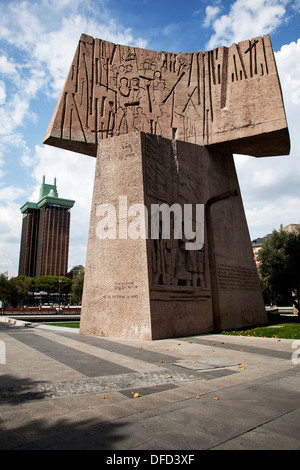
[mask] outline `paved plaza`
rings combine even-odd
[[[78,330],[17,322],[13,325],[2,320],[0,324],[0,343],[5,364],[0,364],[0,449],[57,450],[81,450],[132,451],[151,450],[155,451],[240,450],[300,450],[300,366],[292,362],[292,340],[226,336],[212,334],[153,341],[125,340],[80,335]]]

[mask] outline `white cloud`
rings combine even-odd
[[[124,44],[128,44],[133,43],[138,46],[144,46],[145,42],[139,39],[135,40],[130,30],[122,29],[112,20],[107,24],[100,24],[92,20],[88,20],[78,14],[63,19],[60,28],[55,31],[44,33],[41,37],[38,43],[34,46],[33,55],[37,62],[42,63],[47,69],[49,73],[49,86],[56,97],[59,94],[63,86],[68,70],[73,58],[81,33],[85,33],[95,37],[99,36],[113,42]]]
[[[292,7],[295,11],[300,12],[300,0],[295,0],[292,5]]]
[[[16,128],[37,117],[30,110],[31,100],[35,98],[40,91],[57,98],[63,86],[68,70],[76,49],[81,33],[85,33],[119,43],[132,44],[139,46],[144,46],[145,42],[139,38],[135,38],[131,30],[124,28],[111,19],[102,23],[82,13],[82,2],[72,2],[72,9],[69,8],[70,1],[59,2],[55,0],[43,0],[43,2],[12,2],[0,5],[0,39],[4,40],[14,48],[21,52],[18,63],[5,55],[0,55],[0,72],[13,79],[14,88],[9,96],[7,89],[5,106],[0,111],[0,135],[10,135]],[[4,87],[1,86],[1,103],[4,104]],[[91,10],[91,5],[88,1],[85,7]],[[54,29],[52,21],[56,22]],[[60,9],[60,15],[56,12]]]
[[[234,157],[241,191],[247,220],[250,231],[251,239],[261,237],[271,232],[274,228],[278,229],[281,224],[286,225],[290,223],[300,223],[300,203],[299,186],[298,182],[300,177],[300,158],[292,155],[290,156],[267,158],[258,158],[238,155]]]
[[[12,77],[12,76],[16,76],[18,74],[16,66],[11,59],[9,61],[5,55],[1,55],[0,58],[0,72],[2,75],[6,75]]]
[[[1,145],[0,148],[0,182],[1,180],[4,176],[5,174],[5,170],[4,172],[3,168],[5,165],[5,163],[3,153],[1,150]]]
[[[300,38],[299,41],[284,45],[275,55],[279,75],[281,83],[289,130],[291,142],[291,156],[258,159],[244,156],[234,156],[247,219],[252,239],[271,232],[273,228],[278,229],[281,224],[300,223],[300,196],[299,192],[300,168],[300,136],[299,132],[300,98]],[[229,45],[244,39],[271,33],[287,18],[287,5],[296,6],[295,2],[287,0],[235,0],[232,4],[228,13],[221,16],[219,11],[214,17],[214,10],[207,9],[205,22],[212,25],[214,32],[207,46],[209,49],[222,45]]]
[[[56,0],[47,1],[43,0],[42,5],[38,2],[13,2],[0,8],[2,16],[0,37],[19,49],[25,51],[27,59],[30,63],[30,68],[35,75],[31,80],[36,80],[36,74],[43,74],[47,69],[47,85],[43,79],[35,91],[48,87],[55,96],[60,92],[76,49],[77,44],[82,33],[121,44],[129,44],[145,48],[146,42],[140,38],[135,38],[131,30],[118,24],[111,18],[107,19],[107,14],[99,1],[97,5],[97,11],[104,11],[104,21],[97,21],[95,13],[92,17],[84,14],[84,10],[92,11],[92,5],[88,2],[83,6],[81,1],[73,2],[70,10],[70,1],[57,2]],[[48,15],[47,19],[52,27],[50,17],[55,21],[56,27],[50,30],[47,22],[43,21],[44,15]],[[56,9],[60,10],[59,16]]]
[[[291,141],[291,153],[297,162],[300,160],[300,141],[299,126],[300,104],[300,39],[296,42],[292,42],[281,47],[280,51],[276,52],[275,56],[283,94],[283,95]]]
[[[36,182],[36,186],[31,196],[33,198],[37,198],[43,175],[45,175],[47,180],[52,181],[56,176],[59,196],[71,199],[76,199],[76,204],[86,211],[90,209],[91,194],[93,186],[95,163],[96,159],[88,156],[45,145],[42,146],[38,145],[35,148],[35,153],[32,158],[33,163],[32,176]]]
[[[14,201],[19,198],[19,197],[24,195],[25,190],[24,189],[14,185],[10,186],[0,188],[0,200],[10,201]]]
[[[210,26],[213,21],[214,21],[216,17],[220,12],[222,10],[219,8],[221,7],[208,5],[206,8],[206,14],[203,25],[206,27]]]
[[[278,230],[282,224],[284,226],[293,223],[300,224],[300,200],[296,198],[288,197],[282,199],[280,205],[270,203],[262,205],[258,205],[247,211],[247,217],[248,223],[252,228],[253,234],[252,239],[265,236],[273,231],[273,229]]]
[[[212,25],[214,32],[207,44],[207,48],[211,49],[222,45],[227,46],[245,39],[268,34],[275,30],[282,22],[286,13],[286,0],[236,0],[231,6],[228,14],[215,18]],[[206,10],[206,15],[205,22],[211,23],[212,10]]]
[[[57,188],[59,197],[75,200],[75,204],[71,211],[70,249],[69,260],[69,268],[77,264],[84,264],[88,233],[94,178],[95,164],[96,160],[95,158],[48,146],[38,146],[35,147],[35,153],[32,157],[33,166],[32,171],[32,175],[36,183],[34,189],[28,198],[33,202],[37,202],[39,195],[39,191],[43,176],[44,174],[47,182],[52,183],[56,176],[57,181]]]
[[[9,276],[17,275],[17,268],[19,261],[19,256],[20,240],[22,219],[18,203],[7,201],[1,204],[0,209],[1,230],[0,247],[0,273],[9,271]]]
[[[84,264],[86,252],[94,177],[94,172],[96,159],[83,155],[48,146],[41,146],[37,145],[31,159],[29,152],[26,156],[26,162],[27,166],[31,165],[30,171],[35,182],[29,191],[14,185],[0,187],[0,217],[1,223],[0,246],[0,272],[9,271],[9,277],[17,275],[19,260],[19,254],[22,218],[19,208],[25,201],[38,202],[40,186],[44,174],[47,183],[51,184],[56,176],[59,197],[76,200],[71,212],[70,246],[69,259],[69,270],[73,265]]]
[[[18,259],[21,218],[19,208],[26,198],[37,197],[43,174],[51,180],[56,175],[59,193],[62,197],[76,199],[71,218],[70,264],[84,263],[89,223],[95,160],[92,158],[49,147],[36,146],[34,151],[30,150],[30,146],[21,132],[30,123],[35,123],[38,117],[32,110],[33,99],[40,99],[43,92],[47,99],[57,98],[61,90],[80,37],[82,33],[117,43],[146,47],[146,41],[135,36],[131,29],[125,28],[112,19],[106,7],[106,0],[87,0],[83,2],[79,0],[35,0],[31,1],[20,1],[0,2],[0,38],[7,47],[0,55],[0,70],[2,81],[0,85],[0,159],[0,179],[13,171],[9,158],[14,157],[14,163],[18,157],[26,173],[30,175],[36,183],[35,192],[22,195],[15,187],[6,185],[0,180],[0,215],[2,222],[0,236],[0,272],[9,270],[9,275],[15,275],[18,264]]]
[[[281,47],[280,51],[276,52],[275,55],[277,65],[284,93],[289,103],[288,105],[300,105],[300,39],[297,40],[299,41],[284,45]]]
[[[6,100],[6,86],[4,81],[0,80],[0,105],[1,105],[5,104]]]
[[[252,238],[263,236],[271,232],[273,228],[278,229],[281,224],[300,223],[300,195],[299,191],[300,171],[300,139],[299,128],[300,102],[299,98],[300,76],[300,39],[283,46],[275,55],[279,75],[281,83],[291,142],[291,151],[290,156],[257,159],[252,157],[236,156],[235,160],[247,218]]]
[[[25,122],[25,118],[30,117],[29,102],[18,94],[16,94],[9,100],[7,100],[5,105],[0,108],[0,136],[6,136],[11,134],[18,126],[22,126]]]

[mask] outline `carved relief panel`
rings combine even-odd
[[[203,205],[206,196],[205,182],[201,180],[200,165],[196,165],[199,173],[191,173],[191,166],[184,163],[184,155],[178,157],[177,143],[158,137],[156,141],[149,134],[144,136],[145,156],[144,166],[145,184],[145,189],[148,212],[148,227],[152,236],[149,241],[150,251],[150,276],[152,288],[173,292],[191,292],[197,290],[202,290],[206,292],[209,284],[207,280],[209,274],[205,240],[198,249],[187,250],[187,243],[194,243],[196,236],[200,236],[196,229],[197,215],[201,220],[204,235],[204,211],[196,213],[196,205]],[[191,231],[195,234],[194,238],[190,238]],[[190,213],[184,206],[189,205]],[[155,238],[152,233],[158,234]],[[157,231],[153,232],[153,226]]]
[[[146,132],[201,145],[230,142],[231,151],[259,156],[264,155],[287,154],[289,150],[289,140],[280,87],[270,39],[266,36],[204,52],[180,53],[159,52],[114,44],[82,34],[66,83],[45,138],[46,143],[95,156],[97,143],[105,138],[137,131]],[[273,137],[259,142],[259,146],[252,142],[252,138],[262,133]],[[281,139],[274,140],[274,134]]]

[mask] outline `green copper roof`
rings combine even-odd
[[[29,209],[39,209],[46,204],[50,204],[62,206],[72,208],[75,202],[76,201],[67,199],[59,198],[58,195],[56,183],[56,178],[54,178],[54,184],[45,184],[45,176],[43,176],[42,184],[41,184],[39,196],[39,201],[36,203],[26,202],[20,209],[22,213]]]
[[[38,210],[38,205],[35,203],[30,202],[26,202],[20,209],[23,214],[26,210],[30,209],[34,209]]]
[[[54,178],[54,182],[53,185],[47,184],[45,184],[45,176],[43,176],[43,180],[40,189],[39,201],[45,197],[46,196],[50,195],[50,191],[52,197],[58,197],[58,194],[56,184],[56,178]]]

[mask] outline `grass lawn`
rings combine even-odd
[[[293,316],[281,315],[274,314],[269,317],[269,321],[266,325],[254,327],[247,327],[238,329],[223,331],[222,330],[221,334],[226,335],[245,336],[249,336],[285,339],[300,339],[300,323],[297,317]]]
[[[248,327],[231,330],[222,331],[221,334],[225,335],[246,336],[251,336],[260,337],[294,339],[300,339],[300,319],[294,316],[272,314],[269,318],[269,321],[266,325],[254,327]],[[80,322],[66,322],[64,323],[46,323],[54,326],[60,326],[74,328],[79,328]]]
[[[62,323],[64,322],[60,322],[58,323],[45,323],[48,325],[55,326],[66,327],[75,328],[79,328],[80,322],[68,322]]]

